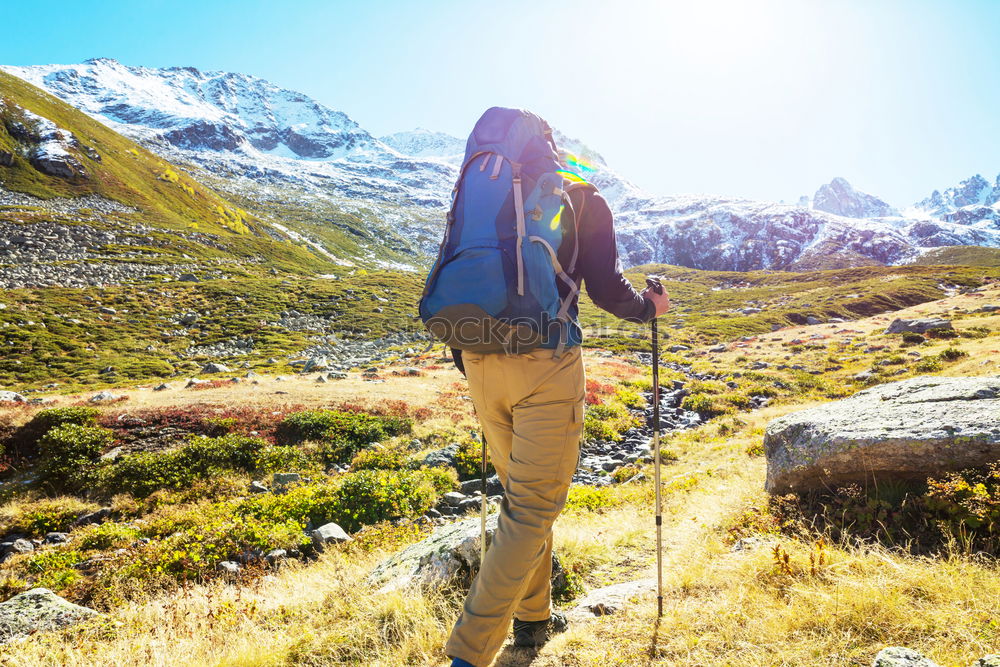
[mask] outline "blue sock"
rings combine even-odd
[[[474,667],[472,664],[460,658],[453,658],[453,662],[451,663],[451,667]]]

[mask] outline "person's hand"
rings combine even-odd
[[[655,307],[655,317],[660,317],[668,311],[671,305],[669,295],[665,289],[661,287],[659,293],[653,287],[648,287],[641,292],[642,296],[652,301]]]

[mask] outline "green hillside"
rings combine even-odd
[[[46,200],[98,195],[138,210],[135,214],[116,213],[83,217],[40,206],[0,206],[0,220],[22,224],[50,221],[65,224],[87,223],[96,226],[140,223],[153,227],[152,239],[158,242],[158,254],[169,257],[185,254],[201,259],[230,258],[257,258],[285,270],[329,269],[329,260],[269,228],[262,221],[188,175],[183,169],[171,164],[76,109],[16,77],[0,71],[0,187]],[[54,130],[67,139],[56,143],[67,155],[65,172],[57,175],[38,165],[37,153]]]
[[[952,265],[975,266],[996,267],[1000,266],[1000,248],[994,248],[975,246],[948,246],[930,250],[912,263],[918,265]]]

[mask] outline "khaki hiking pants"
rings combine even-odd
[[[569,486],[578,463],[585,394],[585,376],[579,345],[566,349],[560,358],[553,358],[553,350],[539,349],[521,355],[487,354],[462,352],[474,405],[488,442],[489,454],[506,492],[498,518],[498,527],[483,564],[473,582],[462,612],[446,646],[446,653],[480,667],[489,666],[508,635],[512,617],[529,622],[550,618],[552,526],[566,502]]]

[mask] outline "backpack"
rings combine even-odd
[[[543,345],[556,348],[557,357],[570,341],[573,305],[580,286],[571,278],[578,253],[576,231],[565,233],[562,213],[567,207],[572,212],[551,130],[545,121],[525,110],[492,107],[478,120],[467,142],[464,160],[452,195],[452,202],[438,256],[426,279],[419,307],[420,317],[433,336],[453,348],[478,352],[520,354]],[[570,264],[565,270],[558,259],[560,246],[570,235],[574,245]],[[567,295],[560,300],[558,280],[567,286]]]

